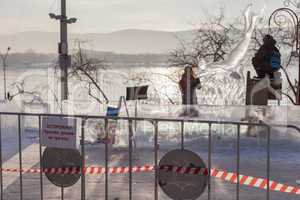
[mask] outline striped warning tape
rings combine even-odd
[[[21,173],[19,172],[26,173],[39,173],[44,172],[42,173],[57,174],[81,174],[81,168],[79,167],[71,167],[67,168],[45,168],[42,170],[37,168],[25,169],[16,169],[2,168],[1,171],[4,172],[16,172]],[[97,167],[91,166],[83,169],[83,173],[86,174],[102,174],[106,173],[106,168],[104,167]],[[130,169],[129,167],[112,167],[108,168],[108,173],[111,174],[118,174],[129,173]],[[144,166],[139,166],[133,167],[131,171],[134,173],[143,172],[150,172],[154,171],[154,166],[146,165]]]
[[[224,181],[236,184],[238,183],[238,176],[239,178],[239,184],[251,187],[267,190],[267,186],[268,180],[266,179],[243,175],[213,168],[210,172],[212,177],[218,178]],[[81,173],[88,174],[106,174],[106,167],[99,167],[91,166],[85,168],[81,172],[81,168],[77,167],[67,168],[59,168],[43,169],[42,171],[39,169],[6,169],[2,168],[1,171],[4,172],[11,172],[34,173],[38,173],[63,174],[77,174]],[[205,168],[182,167],[174,166],[163,166],[159,169],[166,172],[172,172],[182,174],[200,175],[209,176],[209,169]],[[269,183],[269,187],[270,191],[276,191],[285,193],[294,194],[300,195],[300,188],[283,184],[270,180]],[[155,169],[155,167],[151,165],[147,165],[143,166],[138,166],[132,167],[131,172],[135,173],[144,172],[153,172]],[[124,174],[130,172],[130,167],[111,167],[107,169],[109,174]]]
[[[211,177],[215,177],[220,179],[224,181],[236,184],[238,183],[238,176],[239,178],[239,183],[240,185],[244,185],[250,187],[258,188],[267,190],[267,186],[268,180],[266,179],[249,176],[248,176],[230,172],[223,170],[216,169],[212,168],[210,174],[211,172]],[[205,175],[209,175],[209,169],[192,168],[180,167],[169,166],[165,166],[160,168],[163,169],[161,170],[172,172],[184,174]],[[269,187],[270,191],[277,191],[285,193],[295,194],[300,195],[300,188],[298,187],[291,186],[284,184],[278,183],[274,181],[270,180],[269,183]]]

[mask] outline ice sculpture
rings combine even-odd
[[[203,65],[199,64],[200,77],[203,84],[202,90],[198,92],[198,96],[200,104],[221,105],[240,105],[244,103],[245,95],[245,84],[243,78],[243,69],[240,63],[246,55],[248,48],[251,42],[251,37],[258,20],[264,11],[264,7],[261,11],[261,13],[257,14],[251,12],[252,4],[249,4],[247,8],[244,13],[244,22],[245,26],[244,29],[243,38],[231,52],[226,60],[221,62],[208,63]]]

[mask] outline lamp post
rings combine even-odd
[[[59,20],[60,22],[60,41],[58,50],[59,56],[59,63],[61,71],[61,100],[65,100],[68,99],[68,68],[70,65],[70,57],[68,54],[68,40],[67,25],[70,24],[74,23],[78,20],[75,18],[67,18],[66,13],[66,0],[61,0],[61,15],[57,15],[52,13],[48,14],[51,19]]]
[[[9,52],[11,49],[12,48],[8,47],[5,54],[1,54],[0,52],[1,61],[2,59],[3,71],[3,77],[4,93],[4,100],[8,99],[7,98],[7,86],[6,75],[7,61],[6,63]]]
[[[284,0],[284,5],[285,7],[277,9],[272,13],[269,19],[269,28],[270,28],[272,20],[274,20],[275,24],[279,26],[285,25],[288,26],[288,21],[294,28],[294,34],[293,43],[296,43],[296,51],[294,55],[297,55],[298,59],[298,79],[296,95],[296,104],[300,106],[300,49],[299,34],[300,24],[299,17],[296,11],[295,11],[288,7],[292,6],[299,11],[300,9],[300,0]]]
[[[272,19],[274,19],[275,22],[278,26],[281,23],[276,20],[278,16],[281,17],[285,16],[279,14],[284,13],[286,14],[285,17],[289,17],[290,21],[294,27],[294,38],[293,43],[296,42],[296,51],[294,55],[297,55],[298,59],[298,81],[296,95],[296,104],[299,105],[300,105],[300,52],[299,35],[300,23],[298,15],[295,11],[288,7],[292,6],[296,8],[299,12],[300,8],[300,0],[284,0],[284,8],[280,8],[274,11],[271,15],[269,19],[269,27],[270,27]],[[296,180],[296,184],[300,184],[300,180]]]

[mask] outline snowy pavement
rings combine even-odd
[[[277,129],[272,129],[271,138],[271,179],[281,183],[297,186],[297,182],[300,178],[300,133],[287,129]],[[236,144],[236,126],[215,124],[212,128],[212,167],[236,173]],[[254,138],[245,136],[245,127],[241,127],[241,136],[240,151],[241,155],[240,166],[241,174],[264,178],[266,177],[267,159],[266,140],[262,137]],[[19,168],[17,117],[2,116],[2,146],[3,168]],[[134,157],[133,165],[154,165],[154,140],[153,125],[147,121],[138,125],[136,136],[137,147]],[[193,123],[185,123],[185,148],[194,151],[208,164],[208,127],[206,123],[198,126]],[[199,106],[199,119],[208,120],[224,121],[228,120],[237,121],[245,116],[246,107],[235,107]],[[128,160],[129,156],[127,148],[128,140],[128,124],[119,121],[119,128],[117,132],[116,144],[109,152],[109,166],[129,166]],[[159,123],[159,159],[169,151],[180,148],[180,124],[170,123]],[[133,200],[154,199],[154,172],[150,173],[133,173]],[[24,168],[39,168],[39,150],[38,139],[32,137],[32,133],[22,132],[22,163]],[[299,109],[295,107],[275,107],[268,109],[268,117],[269,123],[291,124],[300,125]],[[129,198],[128,174],[114,174],[109,176],[109,182],[108,195],[109,199],[125,200]],[[236,185],[212,177],[211,194],[211,200],[231,200],[236,198]],[[159,117],[166,118],[171,117],[175,118],[182,108],[178,106],[163,106],[139,105],[139,117]],[[104,199],[105,193],[105,175],[86,175],[86,199],[92,200],[97,199]],[[20,193],[20,180],[19,173],[10,173],[4,172],[3,177],[4,200],[18,200]],[[23,199],[30,200],[40,199],[40,174],[23,174]],[[86,165],[105,166],[105,151],[103,143],[95,145],[86,145],[85,152]],[[242,186],[240,187],[240,200],[266,199],[266,191]],[[44,199],[61,199],[61,189],[51,184],[43,175],[43,191]],[[64,190],[64,199],[81,199],[81,180],[73,186]],[[291,195],[278,192],[271,192],[271,200],[297,200],[299,196]],[[169,199],[159,187],[159,199]],[[37,127],[37,118],[29,120],[31,126]],[[208,199],[207,191],[199,199]],[[6,106],[2,104],[1,110],[5,110]]]
[[[278,182],[293,185],[297,185],[296,181],[300,179],[299,171],[300,169],[300,138],[283,140],[274,138],[271,142],[271,178]],[[266,177],[266,141],[263,139],[241,137],[241,174],[259,177]],[[230,171],[236,171],[236,141],[235,137],[227,137],[219,135],[213,137],[212,146],[212,163],[213,167]],[[133,175],[133,199],[154,199],[154,173],[137,173]],[[128,199],[129,195],[128,174],[123,175],[115,174],[109,176],[109,199]],[[105,179],[104,175],[86,175],[86,199],[104,199],[105,189]],[[218,179],[212,178],[212,187],[211,199],[230,200],[236,198],[236,185],[228,183]],[[32,167],[39,168],[39,145],[34,140],[23,137],[22,144],[26,144],[31,143],[24,148],[22,152],[23,160],[23,167],[28,168]],[[23,179],[23,199],[33,200],[34,199],[40,199],[40,185],[39,174],[24,174]],[[19,185],[20,183],[19,174],[13,173],[4,173],[3,179],[4,187],[4,200],[11,200],[19,199]],[[137,137],[137,150],[138,154],[134,154],[137,159],[133,160],[133,165],[154,164],[154,149],[150,147],[153,140],[150,139],[148,147],[143,146],[144,138]],[[208,138],[204,135],[200,135],[188,140],[185,144],[185,148],[197,152],[200,157],[208,164]],[[86,145],[86,165],[104,166],[105,160],[104,145]],[[109,166],[128,166],[128,158],[129,156],[127,148],[115,147],[109,153]],[[246,200],[259,199],[266,199],[266,191],[241,186],[240,195],[240,199]],[[60,199],[61,190],[49,182],[44,175],[43,182],[44,199]],[[160,145],[159,154],[160,159],[166,153],[171,150],[176,149],[180,146],[178,141],[171,141],[161,136],[158,141]],[[77,184],[64,190],[65,199],[80,199],[81,184],[80,180]],[[5,157],[4,168],[18,168],[18,155],[16,152],[12,155]],[[293,200],[299,199],[299,196],[291,195],[278,192],[271,192],[271,200],[282,200],[286,199]],[[163,192],[159,189],[159,199],[169,199]],[[4,135],[1,136],[4,143],[10,138]],[[207,199],[207,192],[206,192],[198,199]],[[178,140],[181,134],[177,134]],[[3,154],[6,154],[4,149]]]

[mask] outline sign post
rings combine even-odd
[[[126,101],[135,100],[135,118],[137,118],[138,114],[138,100],[143,100],[148,98],[147,94],[149,86],[140,86],[136,87],[128,87],[126,90]],[[137,128],[137,122],[135,119],[135,132]]]
[[[48,169],[45,172],[46,176],[50,182],[57,186],[62,188],[62,192],[64,187],[69,187],[73,185],[80,179],[81,175],[80,173],[72,173],[68,174],[60,173],[52,173],[50,169],[55,170],[65,170],[76,169],[76,171],[82,170],[82,157],[80,153],[77,148],[76,141],[77,120],[74,118],[66,118],[60,117],[53,116],[49,117],[44,117],[42,120],[42,145],[47,147],[43,153],[43,169]]]

